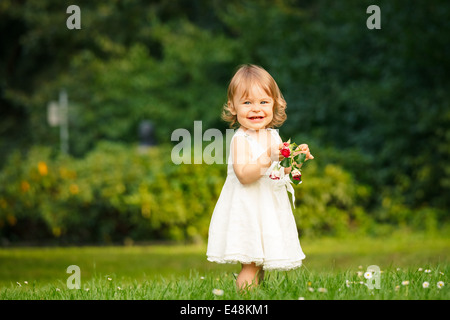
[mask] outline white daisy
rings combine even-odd
[[[222,296],[224,293],[224,291],[220,289],[216,289],[216,288],[212,290],[212,293],[217,296]]]
[[[372,273],[371,272],[368,272],[364,273],[364,278],[369,279],[373,278],[372,277]]]
[[[428,288],[429,286],[429,282],[425,281],[425,283],[424,281],[422,285],[423,287],[424,288]]]
[[[444,285],[444,282],[443,281],[439,281],[437,284],[437,286],[440,290]]]

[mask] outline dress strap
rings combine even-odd
[[[235,133],[232,139],[232,141],[235,137],[240,136],[245,138],[253,151],[254,155],[260,152],[261,151],[263,151],[262,148],[256,140],[251,136],[247,133],[239,129],[235,132]]]
[[[279,134],[277,129],[268,128],[268,129],[272,136],[273,137],[280,143],[282,143],[282,140]]]

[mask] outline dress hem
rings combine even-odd
[[[239,263],[246,264],[255,263],[256,266],[262,266],[264,270],[289,271],[298,268],[302,266],[302,259],[293,261],[266,261],[262,258],[255,258],[239,255],[233,255],[226,258],[222,258],[213,256],[207,256],[208,261],[217,263],[222,264],[235,264]]]

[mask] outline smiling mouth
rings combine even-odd
[[[248,119],[253,120],[260,120],[264,118],[263,116],[255,116],[253,117],[248,117]]]

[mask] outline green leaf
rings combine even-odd
[[[288,167],[290,167],[291,163],[290,164],[290,159],[288,158],[284,158],[280,163],[280,165],[287,168]]]
[[[306,154],[304,153],[303,153],[299,154],[300,159],[299,157],[300,163],[303,163],[304,162],[306,158]]]
[[[299,164],[303,163],[304,162],[306,158],[306,154],[302,153],[300,154],[299,154],[294,157],[294,161]]]

